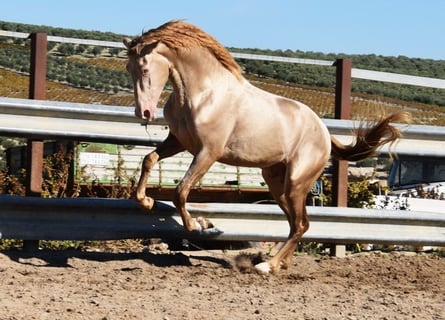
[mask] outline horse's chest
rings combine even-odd
[[[190,124],[190,122],[183,118],[172,119],[168,120],[169,127],[171,134],[173,134],[182,145],[185,149],[193,154],[195,154],[198,148],[199,143],[196,135],[196,131],[193,125]]]

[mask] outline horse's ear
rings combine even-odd
[[[129,49],[131,44],[131,40],[132,41],[130,38],[126,37],[125,36],[122,40],[124,45],[125,45],[127,49]]]
[[[152,50],[155,49],[159,42],[160,41],[156,41],[148,44],[143,44],[142,49],[140,51],[140,56],[143,56],[148,54],[151,53]]]

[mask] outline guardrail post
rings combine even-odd
[[[45,100],[46,96],[46,81],[47,59],[47,35],[44,33],[30,33],[31,45],[30,70],[30,76],[29,99]],[[31,196],[40,197],[42,190],[43,156],[44,145],[42,140],[27,139],[27,146],[26,183],[26,196]],[[37,250],[39,245],[39,240],[26,240],[23,249],[29,251]]]
[[[334,64],[336,67],[336,79],[335,102],[335,118],[346,120],[351,118],[351,95],[352,83],[351,79],[352,61],[349,59],[337,59]],[[347,207],[348,175],[348,161],[344,160],[337,160],[333,159],[332,197],[334,206],[343,207]],[[339,256],[344,255],[345,250],[344,246],[331,246],[331,255]]]

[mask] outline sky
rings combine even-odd
[[[213,36],[226,47],[312,51],[326,53],[369,54],[445,60],[445,1],[441,0],[303,0],[136,0],[128,1],[104,0],[8,0],[1,3],[0,20],[5,21],[56,27],[111,32],[132,36],[156,27],[172,19],[183,19],[198,26]]]

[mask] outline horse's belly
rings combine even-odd
[[[252,142],[251,143],[241,144],[243,145],[238,144],[235,146],[228,146],[225,150],[224,155],[217,161],[231,165],[237,166],[256,167],[267,167],[282,161],[285,157],[285,152],[280,148],[276,145],[269,147],[262,144],[256,144]]]

